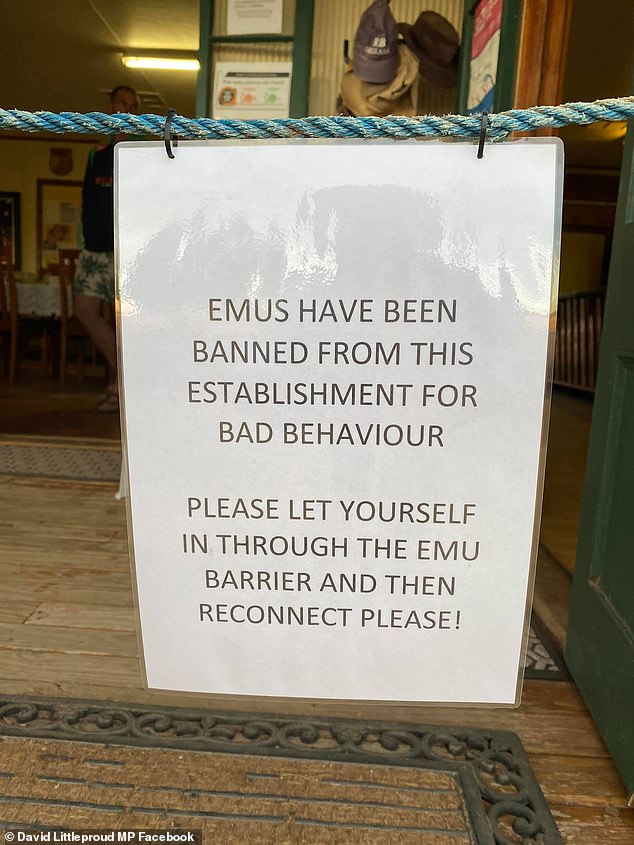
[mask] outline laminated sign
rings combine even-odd
[[[161,142],[128,143],[116,147],[116,196],[120,358],[129,477],[129,514],[146,680],[150,688],[228,694],[369,700],[514,704],[519,699],[541,503],[561,218],[563,153],[560,140],[540,139],[487,145],[480,161],[474,143],[365,141],[184,142],[170,161]]]

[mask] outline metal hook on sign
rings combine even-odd
[[[479,140],[477,154],[477,159],[482,159],[483,155],[484,147],[486,139],[486,134],[488,126],[488,112],[484,111],[481,116],[481,122]]]
[[[164,139],[165,147],[168,158],[173,159],[175,158],[172,148],[172,140],[170,132],[171,123],[177,113],[175,109],[169,109],[166,116],[164,131]],[[174,146],[177,146],[177,139],[174,137]]]

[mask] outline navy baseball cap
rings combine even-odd
[[[375,0],[362,15],[355,37],[353,59],[353,71],[363,81],[378,84],[391,82],[397,73],[399,61],[397,24],[392,14],[388,0]]]

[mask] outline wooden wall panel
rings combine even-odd
[[[521,36],[516,87],[515,106],[519,108],[526,108],[537,105],[556,105],[560,103],[563,93],[563,86],[573,0],[531,0],[525,3]],[[553,134],[553,130],[546,130],[543,134]]]

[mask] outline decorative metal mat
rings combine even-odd
[[[518,736],[511,732],[398,723],[227,712],[208,709],[160,708],[110,702],[6,696],[0,698],[0,734],[15,737],[67,740],[158,749],[177,749],[211,753],[236,754],[394,766],[457,772],[468,803],[476,796],[469,809],[476,845],[564,845]]]
[[[67,480],[106,482],[119,482],[122,458],[121,451],[105,448],[82,447],[61,445],[39,444],[0,443],[0,474],[14,476],[38,477]]]

